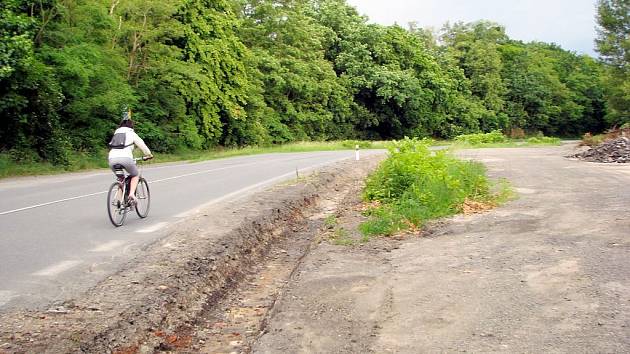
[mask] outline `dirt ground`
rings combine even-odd
[[[239,206],[222,206],[219,219],[200,215],[186,228],[147,249],[148,259],[132,264],[73,303],[64,304],[55,312],[14,314],[0,318],[0,353],[42,352],[139,353],[326,353],[535,352],[630,352],[630,209],[630,166],[597,164],[565,159],[574,150],[573,146],[545,148],[487,149],[464,151],[461,156],[485,163],[492,178],[508,178],[519,198],[489,212],[438,221],[418,233],[394,238],[374,238],[364,243],[355,228],[363,219],[359,197],[364,176],[375,166],[377,158],[360,165],[346,163],[310,179],[262,193]]]
[[[369,353],[478,352],[555,352],[559,353],[630,352],[630,338],[630,166],[593,164],[562,158],[573,150],[571,146],[553,148],[472,150],[460,153],[465,157],[484,162],[493,178],[508,178],[519,195],[518,199],[487,213],[470,216],[460,216],[435,224],[421,235],[409,236],[402,240],[376,240],[362,245],[342,246],[323,241],[306,256],[272,310],[263,333],[252,345],[252,353]],[[352,207],[342,213],[337,226],[352,229],[359,217]]]
[[[257,276],[263,264],[278,263],[278,270],[269,272],[269,285],[281,285],[283,281],[277,281],[286,269],[290,273],[311,244],[311,238],[317,234],[316,229],[330,208],[335,208],[337,201],[365,178],[384,155],[377,155],[357,161],[345,161],[268,189],[251,196],[209,207],[173,228],[166,237],[146,246],[141,255],[85,293],[73,299],[57,304],[53,304],[46,310],[16,311],[0,314],[0,353],[114,353],[123,354],[174,351],[197,352],[203,343],[202,331],[196,334],[203,324],[205,314],[211,313],[224,301],[238,299],[237,291],[250,282],[251,276]],[[258,293],[261,304],[273,304],[275,293]],[[252,313],[262,313],[256,308],[251,308]],[[233,333],[229,333],[230,342],[234,342]],[[242,328],[243,335],[250,329]]]

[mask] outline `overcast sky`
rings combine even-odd
[[[421,27],[432,27],[438,29],[449,20],[451,23],[459,21],[470,22],[482,19],[490,20],[502,24],[510,38],[521,40],[526,42],[534,40],[559,44],[562,48],[593,56],[597,56],[594,50],[596,0],[404,0],[348,0],[349,4],[355,6],[360,13],[368,16],[371,22],[387,25],[397,23],[405,28],[408,23],[415,21]]]

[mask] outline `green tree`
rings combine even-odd
[[[62,105],[58,111],[64,132],[73,132],[66,135],[73,149],[91,151],[101,150],[110,136],[112,130],[118,122],[122,105],[132,104],[135,100],[133,92],[124,76],[125,68],[124,58],[117,48],[112,48],[110,38],[117,25],[108,14],[105,2],[94,1],[82,2],[66,0],[58,2],[55,17],[48,23],[46,31],[40,35],[42,43],[38,54],[54,72],[54,76],[58,81],[63,97]]]
[[[203,140],[203,147],[210,147],[222,142],[227,123],[248,119],[244,108],[247,96],[246,89],[248,85],[246,70],[244,66],[244,59],[246,55],[246,48],[237,36],[238,22],[230,3],[225,0],[185,0],[178,12],[177,19],[183,24],[184,34],[179,43],[183,55],[182,60],[193,65],[190,79],[183,83],[184,89],[181,93],[185,98],[187,106],[187,116],[195,118],[195,123]]]
[[[506,112],[510,119],[511,126],[525,129],[531,132],[541,131],[546,134],[561,135],[577,135],[587,131],[599,132],[603,127],[603,98],[600,66],[592,59],[565,51],[554,45],[539,43],[524,44],[520,42],[512,41],[502,46],[501,50],[504,64],[504,69],[502,75],[507,86],[506,103]]]
[[[443,70],[433,55],[433,48],[426,48],[427,39],[397,26],[386,27],[366,23],[366,19],[360,16],[342,0],[326,0],[317,2],[316,11],[318,21],[331,29],[333,35],[327,42],[326,57],[334,63],[335,71],[354,98],[353,117],[356,127],[365,137],[376,138],[400,138],[405,135],[414,136],[427,136],[442,133],[446,131],[443,127],[448,118],[448,107],[458,86],[456,80]]]
[[[53,70],[43,62],[37,53],[37,47],[53,14],[57,12],[57,3],[53,1],[8,0],[0,3],[0,114],[3,118],[0,122],[0,149],[11,151],[13,158],[17,160],[38,160],[42,158],[61,164],[68,164],[67,148],[69,144],[64,137],[60,124],[59,110],[64,99]]]
[[[480,21],[468,24],[458,23],[452,26],[446,24],[442,38],[446,45],[448,55],[452,56],[464,73],[469,82],[471,93],[481,101],[486,111],[480,111],[480,126],[483,131],[489,131],[497,129],[505,129],[508,123],[507,117],[504,113],[504,97],[506,89],[502,76],[503,65],[499,47],[508,40],[503,27],[491,22]]]
[[[597,7],[598,37],[596,41],[597,49],[604,61],[608,66],[607,74],[605,78],[609,110],[607,120],[613,124],[620,124],[630,122],[630,0],[598,0]]]
[[[121,107],[128,104],[133,109],[138,131],[155,151],[171,151],[181,148],[203,149],[215,146],[279,143],[306,139],[399,138],[406,136],[450,137],[464,133],[516,127],[553,134],[573,135],[604,129],[603,116],[612,124],[628,122],[628,1],[600,0],[599,9],[600,36],[597,45],[607,67],[592,59],[543,43],[526,43],[510,40],[501,26],[485,21],[447,25],[440,35],[412,24],[407,28],[371,24],[344,0],[6,0],[0,3],[0,136],[0,153],[10,153],[15,160],[45,160],[60,164],[69,164],[68,152],[77,150],[95,154],[103,148],[118,121]]]
[[[349,113],[349,97],[345,89],[340,83],[331,63],[324,58],[324,46],[330,31],[318,23],[313,17],[311,5],[307,1],[293,0],[278,1],[256,0],[245,2],[244,23],[241,29],[241,38],[252,51],[254,58],[253,62],[258,72],[257,76],[263,85],[265,103],[269,110],[270,116],[263,121],[273,142],[297,140],[340,138],[346,136],[349,130],[343,127]]]

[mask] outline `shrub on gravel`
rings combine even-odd
[[[499,130],[495,130],[489,133],[481,133],[460,135],[455,138],[455,142],[466,143],[474,146],[479,145],[486,144],[503,143],[508,142],[508,138]]]
[[[603,134],[593,135],[590,133],[585,133],[582,138],[580,145],[593,147],[598,145],[605,141],[605,135]]]
[[[557,145],[561,143],[561,139],[559,138],[553,137],[539,136],[535,136],[537,137],[532,137],[527,139],[527,143],[529,144],[538,145]]]
[[[393,143],[389,148],[390,155],[368,179],[364,192],[364,199],[378,206],[368,209],[370,219],[359,227],[365,235],[391,235],[404,230],[420,227],[426,220],[454,214],[460,211],[465,201],[472,200],[487,201],[491,200],[490,185],[485,173],[485,167],[477,162],[464,161],[457,159],[444,150],[435,152],[430,150],[431,140],[406,139],[402,141]]]

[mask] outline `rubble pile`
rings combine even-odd
[[[630,138],[626,137],[621,137],[607,141],[584,152],[569,156],[574,158],[578,158],[582,160],[593,162],[612,163],[630,163]]]

